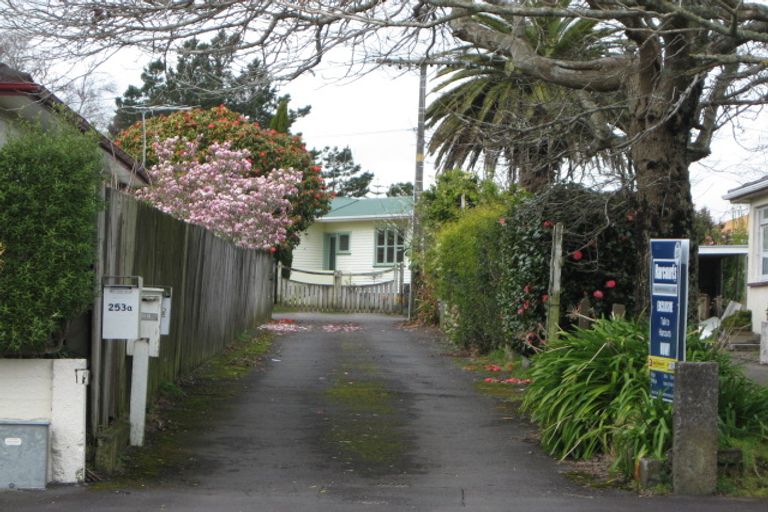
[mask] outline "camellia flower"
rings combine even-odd
[[[582,251],[578,250],[571,252],[571,258],[575,261],[579,261],[583,258],[583,254]]]
[[[595,290],[592,295],[593,295],[594,298],[599,300],[603,298],[604,297],[604,293],[600,290]]]
[[[550,229],[555,225],[549,220],[545,220],[543,223],[543,227],[546,229]]]
[[[617,284],[615,280],[609,280],[605,282],[605,287],[611,289],[611,288],[615,288]]]
[[[544,294],[541,296],[541,300],[543,304],[549,300],[549,298],[548,294]]]

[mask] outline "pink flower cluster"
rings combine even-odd
[[[244,248],[267,250],[284,241],[292,222],[289,215],[292,206],[287,197],[296,194],[302,173],[291,169],[278,169],[266,176],[251,177],[250,151],[230,149],[230,143],[212,144],[204,161],[200,162],[198,156],[198,143],[175,137],[153,144],[160,162],[148,169],[151,186],[136,190],[135,195],[174,217],[204,227]]]

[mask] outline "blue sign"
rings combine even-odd
[[[650,271],[651,301],[649,363],[651,378],[651,392],[653,396],[662,396],[665,401],[672,402],[674,393],[674,374],[677,361],[685,361],[687,320],[688,290],[688,270],[690,242],[686,239],[652,239],[651,243],[651,266]]]

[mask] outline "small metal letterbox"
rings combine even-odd
[[[138,338],[140,334],[140,301],[142,282],[142,278],[138,276],[109,276],[104,278],[102,308],[102,339],[127,339],[132,340]]]
[[[142,288],[141,292],[140,311],[140,329],[138,338],[145,339],[149,342],[149,357],[159,357],[160,331],[162,304],[163,292],[163,288]],[[128,355],[133,355],[133,339],[126,344],[126,351]]]

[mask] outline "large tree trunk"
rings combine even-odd
[[[690,80],[682,76],[662,75],[654,83],[651,94],[642,94],[643,85],[631,92],[640,94],[630,95],[630,112],[632,116],[629,135],[635,140],[629,152],[635,168],[637,212],[637,238],[642,244],[642,250],[638,252],[639,275],[635,295],[636,302],[639,311],[647,310],[650,298],[648,274],[649,270],[649,239],[654,238],[689,238],[692,234],[694,211],[690,188],[689,167],[691,161],[688,153],[689,139],[695,119],[694,108],[700,96],[700,85],[691,86]],[[692,240],[690,293],[692,298],[696,296],[696,259],[695,240]],[[677,105],[677,109],[672,110],[672,105]]]

